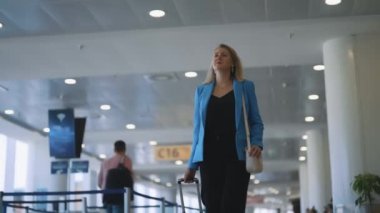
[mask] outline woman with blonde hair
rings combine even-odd
[[[246,104],[248,121],[250,126],[251,146],[249,152],[251,156],[259,157],[263,148],[263,125],[259,111],[255,91],[254,82],[243,79],[243,68],[239,57],[234,49],[225,44],[220,44],[214,51],[212,62],[204,83],[197,87],[195,92],[194,109],[194,116],[193,139],[192,150],[187,170],[184,175],[185,182],[192,182],[198,168],[200,169],[201,183],[201,192],[202,200],[206,208],[207,213],[244,213],[250,174],[246,171],[245,164],[246,136],[242,106],[243,96]]]

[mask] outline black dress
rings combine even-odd
[[[237,156],[235,138],[235,104],[234,93],[233,90],[221,97],[211,96],[207,108],[207,113],[205,130],[204,153],[204,159],[200,166],[202,190],[201,191],[203,204],[205,204],[207,213],[244,213],[246,201],[247,191],[250,176],[245,169],[245,162],[238,160]]]
[[[211,96],[208,104],[205,130],[204,153],[204,161],[216,161],[220,162],[222,160],[236,160],[237,158],[235,140],[235,105],[233,89],[222,97]]]

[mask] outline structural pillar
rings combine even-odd
[[[309,187],[308,180],[308,174],[307,163],[303,162],[304,163],[300,163],[299,170],[300,189],[300,194],[301,212],[304,213],[306,212],[306,208],[309,208],[309,193],[308,185]]]
[[[370,35],[358,35],[334,39],[326,41],[323,46],[323,55],[325,67],[325,80],[328,122],[329,142],[332,182],[333,204],[340,207],[339,211],[346,212],[354,212],[355,206],[354,202],[357,197],[351,189],[351,184],[355,176],[361,173],[367,172],[380,174],[380,168],[377,163],[379,159],[378,150],[380,150],[379,136],[380,104],[380,74],[379,70],[380,64],[380,34],[372,34]]]
[[[324,208],[329,202],[332,196],[331,189],[330,168],[329,159],[329,155],[328,142],[323,130],[311,130],[307,132],[308,139],[307,140],[307,160],[308,182],[308,190],[309,208],[314,206],[318,212],[323,212]]]

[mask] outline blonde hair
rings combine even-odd
[[[233,66],[231,69],[231,78],[235,79],[240,81],[244,79],[243,76],[243,69],[241,61],[238,55],[235,50],[231,47],[227,45],[222,43],[223,44],[219,44],[214,50],[221,48],[226,49],[230,54],[232,60]],[[206,76],[204,83],[209,83],[215,80],[215,73],[213,68],[212,61],[211,64]]]

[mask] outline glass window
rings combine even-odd
[[[6,162],[7,154],[6,156],[7,146],[7,139],[5,135],[0,134],[0,191],[4,191],[6,189],[4,188],[5,182],[5,178]]]
[[[15,167],[18,169],[15,169],[14,184],[14,188],[17,189],[25,189],[27,185],[28,165],[29,147],[27,143],[20,141],[16,141],[15,152]]]

